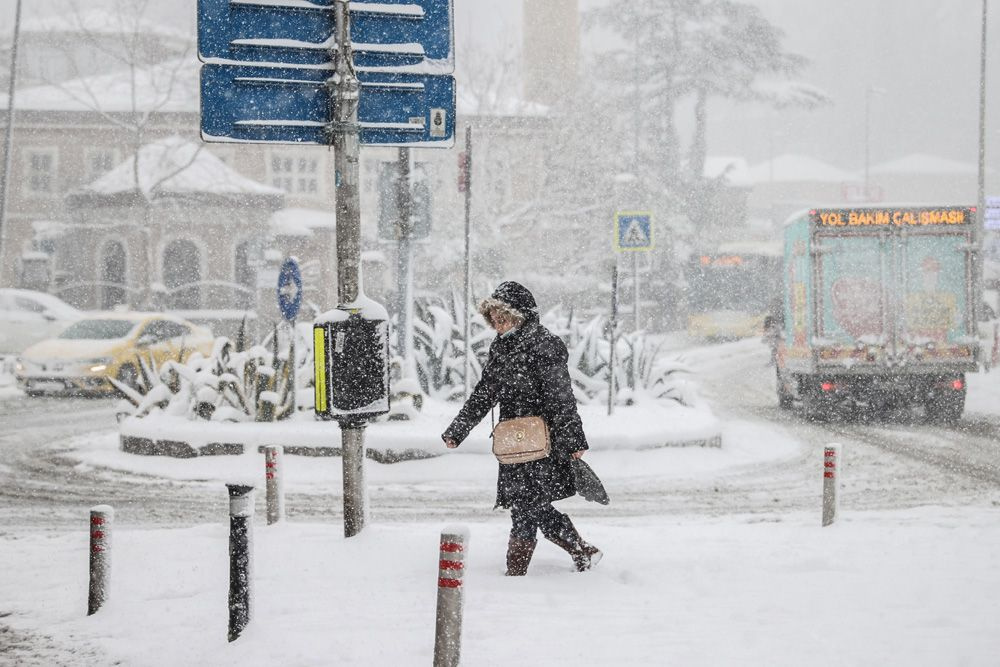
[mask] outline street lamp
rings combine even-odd
[[[871,96],[874,94],[885,94],[887,91],[879,87],[870,85],[866,88],[865,95],[865,109],[864,130],[865,134],[864,147],[865,151],[864,170],[864,196],[865,200],[870,200],[870,176],[869,172],[870,164],[870,118]]]

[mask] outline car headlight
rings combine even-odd
[[[113,359],[110,357],[105,357],[101,358],[96,358],[82,361],[80,365],[88,367],[90,372],[101,372],[107,369],[108,365],[112,363]]]

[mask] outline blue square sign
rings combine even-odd
[[[618,212],[615,217],[615,250],[620,251],[647,251],[653,249],[654,245],[651,212]]]

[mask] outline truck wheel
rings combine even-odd
[[[951,425],[956,423],[960,418],[964,410],[964,406],[965,398],[964,393],[960,394],[945,395],[935,392],[926,401],[924,405],[927,416],[929,420],[935,423],[946,424]]]
[[[788,410],[792,408],[793,404],[793,397],[787,390],[786,385],[779,371],[776,371],[776,380],[778,403],[779,408],[783,410]]]
[[[830,408],[821,399],[819,392],[809,386],[802,394],[802,398],[803,414],[807,421],[818,422],[824,422],[829,420],[830,416]]]

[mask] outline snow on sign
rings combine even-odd
[[[329,144],[328,128],[333,116],[327,80],[332,72],[326,69],[232,64],[206,64],[201,70],[201,132],[203,140],[211,142],[290,143]],[[430,75],[384,72],[359,72],[361,87],[358,114],[362,145],[410,145],[450,147],[454,141],[455,80],[451,75]]]
[[[283,65],[332,66],[332,57],[336,47],[334,10],[335,0],[198,0],[198,52],[202,61],[208,63],[220,61]],[[409,0],[404,3],[378,2],[350,2],[351,39],[355,66],[359,68],[402,68],[411,73],[451,74],[454,70],[452,0]]]
[[[198,0],[199,58],[205,63],[201,75],[202,139],[209,142],[295,143],[331,144],[332,89],[328,84],[333,73],[336,46],[334,0]],[[455,97],[452,0],[410,0],[404,3],[356,2],[349,3],[353,60],[362,86],[358,115],[362,145],[417,145],[425,147],[451,147],[454,142]]]
[[[651,221],[651,214],[647,212],[620,212],[615,215],[615,250],[620,251],[647,251],[653,249],[653,231]]]

